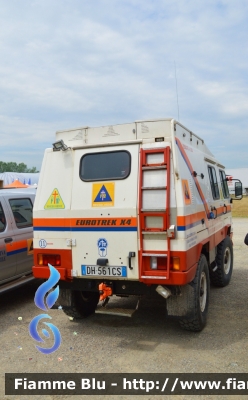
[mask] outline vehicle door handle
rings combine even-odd
[[[7,238],[5,238],[4,241],[5,243],[9,243],[13,241],[13,238],[9,237]]]
[[[133,270],[133,267],[131,265],[131,258],[135,257],[135,252],[129,252],[128,258],[129,260],[129,269]]]

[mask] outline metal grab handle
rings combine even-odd
[[[5,238],[4,241],[5,243],[9,243],[13,241],[13,238],[9,237],[7,238]]]
[[[135,252],[129,252],[129,257],[128,255],[129,263],[129,269],[131,269],[132,271],[133,267],[131,265],[131,258],[135,257]]]

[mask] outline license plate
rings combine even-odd
[[[82,265],[81,267],[82,275],[87,276],[95,276],[114,277],[127,277],[127,267],[125,266],[100,266],[92,265],[94,266],[86,265]]]

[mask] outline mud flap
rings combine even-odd
[[[184,286],[180,286],[179,291],[180,292],[176,294],[178,295],[173,295],[166,299],[167,312],[167,316],[170,317],[190,317],[195,314],[194,313],[194,291],[193,287],[189,284],[188,284]]]

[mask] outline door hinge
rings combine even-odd
[[[76,239],[66,239],[66,245],[69,247],[76,246]]]

